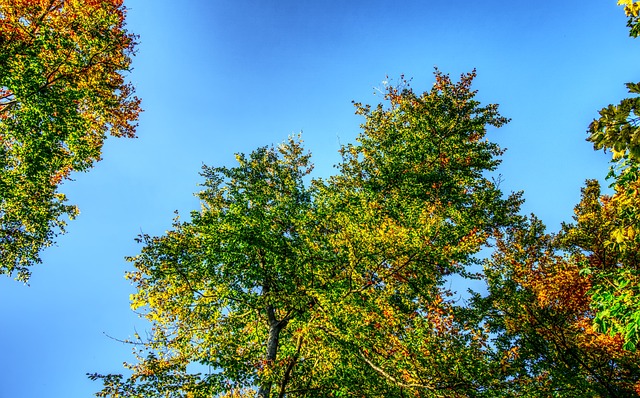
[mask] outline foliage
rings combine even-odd
[[[364,391],[364,396],[463,396],[488,392],[491,377],[486,357],[488,336],[454,301],[454,292],[446,287],[453,276],[472,277],[470,270],[476,263],[475,255],[495,230],[511,223],[520,204],[518,194],[506,199],[486,174],[497,167],[502,149],[485,139],[487,127],[501,127],[507,120],[498,114],[496,105],[481,106],[470,87],[476,72],[462,76],[457,84],[446,75],[436,72],[433,89],[417,95],[405,83],[399,88],[387,87],[388,106],[380,105],[374,108],[356,103],[357,110],[366,120],[357,144],[344,146],[340,173],[322,186],[321,207],[332,216],[330,242],[341,257],[340,264],[345,274],[343,285],[335,287],[331,306],[349,310],[327,312],[328,344],[338,347],[348,378],[339,383],[348,387],[352,380],[378,380],[349,390],[353,397]]]
[[[30,274],[29,266],[39,262],[41,249],[52,244],[55,235],[64,231],[64,215],[73,218],[78,212],[75,206],[66,204],[65,195],[59,191],[59,186],[74,171],[86,171],[100,158],[102,145],[107,133],[120,137],[133,137],[139,112],[139,100],[133,96],[133,87],[124,81],[123,73],[129,69],[136,37],[127,32],[124,25],[125,9],[121,0],[0,0],[0,259],[0,272],[26,282]]]
[[[640,118],[640,98],[636,96],[624,99],[617,105],[611,104],[599,111],[600,117],[592,122],[588,129],[589,136],[588,140],[593,142],[595,150],[604,149],[613,151],[613,160],[619,160],[623,166],[630,162],[640,160],[640,129],[638,125]],[[630,36],[636,38],[640,33],[639,15],[640,11],[640,3],[632,0],[618,0],[618,5],[624,5],[624,10],[629,19],[627,25],[630,29]],[[640,94],[640,86],[636,83],[627,83],[626,86],[630,94]]]
[[[238,167],[204,168],[205,189],[198,194],[203,204],[202,211],[192,213],[192,222],[175,222],[174,229],[162,237],[140,237],[145,246],[141,254],[130,259],[137,270],[127,275],[139,290],[132,298],[132,308],[144,310],[144,316],[155,325],[146,345],[148,355],[129,367],[134,373],[127,384],[121,385],[120,379],[106,378],[102,396],[120,396],[117,389],[132,387],[128,395],[156,396],[150,391],[168,391],[164,385],[180,385],[172,390],[172,396],[195,396],[230,393],[259,385],[259,396],[270,396],[272,388],[283,391],[295,365],[297,373],[313,373],[314,351],[314,289],[323,284],[322,259],[315,258],[319,244],[310,190],[304,186],[303,179],[311,170],[310,155],[304,153],[299,141],[292,139],[276,148],[260,148],[247,156],[237,155]],[[213,371],[202,377],[186,376],[185,371],[188,363],[198,363]]]
[[[596,241],[603,237],[587,232],[578,236],[571,230],[571,237],[546,234],[544,225],[533,216],[529,221],[511,227],[503,234],[496,236],[496,250],[485,264],[485,273],[490,293],[487,297],[475,296],[475,304],[485,318],[491,333],[497,336],[495,342],[497,351],[503,354],[503,377],[507,382],[506,395],[547,397],[552,396],[572,397],[635,396],[640,376],[640,361],[635,354],[623,349],[624,339],[619,335],[608,335],[598,332],[593,325],[594,314],[591,308],[590,290],[594,281],[593,275],[584,272],[585,264],[597,262],[601,253],[590,255],[580,250],[566,251],[567,243],[581,239]],[[592,195],[593,181],[584,194]],[[593,219],[594,224],[602,221]]]
[[[592,122],[589,127],[589,131],[590,135],[589,140],[593,142],[595,149],[608,149],[612,150],[614,159],[629,160],[629,159],[636,160],[640,159],[640,129],[638,125],[640,113],[640,97],[632,97],[624,99],[617,105],[610,105],[600,111],[600,118]],[[626,85],[630,93],[635,94],[640,93],[640,86],[635,83],[627,83]]]
[[[588,130],[595,148],[613,152],[613,195],[602,195],[597,181],[587,181],[572,224],[564,224],[559,234],[550,234],[536,217],[519,217],[520,193],[505,197],[489,175],[496,170],[502,150],[485,138],[488,127],[502,127],[508,120],[499,115],[496,105],[481,106],[470,87],[476,72],[463,75],[458,83],[436,70],[433,89],[417,95],[403,79],[398,87],[386,86],[385,103],[373,107],[356,103],[356,112],[365,119],[356,143],[343,146],[337,176],[304,184],[311,170],[310,156],[294,138],[276,148],[262,147],[247,156],[237,155],[238,167],[204,168],[205,188],[199,195],[204,207],[187,222],[175,221],[173,229],[160,237],[141,236],[142,253],[130,259],[136,269],[128,275],[138,289],[131,302],[153,324],[149,335],[133,340],[138,363],[126,365],[131,376],[90,374],[105,385],[96,396],[257,397],[469,397],[630,397],[640,395],[640,361],[635,351],[640,339],[639,271],[640,249],[640,169],[640,96],[603,108]],[[471,293],[467,302],[449,287],[453,279],[484,278],[488,294]],[[640,2],[622,0],[632,37],[639,36]],[[481,261],[478,254],[484,247],[493,249],[491,257]],[[640,84],[626,84],[631,94],[640,94]],[[475,273],[482,264],[485,273]]]
[[[595,312],[594,323],[597,330],[613,335],[620,334],[624,337],[624,348],[634,351],[640,340],[640,307],[638,297],[640,290],[638,282],[638,249],[640,225],[638,190],[640,186],[640,150],[639,101],[640,85],[627,82],[628,91],[636,96],[624,99],[617,105],[609,105],[600,111],[600,117],[590,124],[588,140],[593,141],[595,149],[611,150],[613,155],[612,166],[608,178],[613,179],[611,186],[615,192],[610,196],[602,196],[596,182],[588,182],[581,202],[576,209],[575,225],[565,225],[565,231],[575,249],[585,251],[592,261],[584,269],[584,273],[590,274],[593,282],[591,290],[592,308]],[[638,21],[640,2],[618,1],[625,7],[631,37],[637,37],[640,32]]]
[[[205,188],[199,195],[204,207],[187,222],[175,222],[173,230],[160,237],[141,236],[142,253],[131,260],[137,270],[127,275],[138,288],[131,305],[154,324],[149,337],[139,339],[138,363],[127,365],[133,374],[128,378],[116,375],[90,375],[106,385],[99,396],[161,396],[169,391],[172,396],[226,396],[256,389],[257,396],[327,396],[444,396],[491,395],[494,378],[487,334],[474,313],[457,304],[446,284],[453,275],[472,277],[478,251],[497,230],[513,223],[520,203],[518,194],[505,198],[486,174],[497,167],[502,149],[485,139],[486,127],[506,124],[494,105],[481,106],[470,87],[475,73],[463,75],[459,84],[437,71],[434,88],[418,96],[409,87],[387,87],[388,106],[369,107],[356,103],[357,113],[366,117],[357,143],[343,147],[339,174],[325,181],[316,179],[308,188],[303,182],[310,170],[310,158],[294,138],[276,148],[260,148],[247,157],[239,154],[237,167],[204,168]],[[195,364],[209,370],[203,375],[186,371]]]
[[[640,2],[631,0],[618,0],[618,5],[624,5],[624,11],[628,18],[627,26],[630,28],[630,36],[636,38],[640,33]]]
[[[640,361],[635,352],[640,336],[638,265],[640,257],[640,172],[640,100],[635,96],[604,108],[588,128],[594,148],[613,151],[613,195],[602,195],[597,181],[587,181],[572,224],[564,224],[558,235],[548,234],[539,219],[519,217],[520,193],[505,197],[488,175],[496,170],[502,150],[485,138],[488,127],[502,127],[508,120],[499,115],[496,105],[481,106],[470,87],[476,72],[463,75],[458,83],[436,70],[433,89],[416,95],[406,81],[386,88],[385,103],[374,107],[356,103],[356,112],[365,119],[356,143],[343,146],[337,176],[304,184],[312,165],[299,140],[291,139],[277,148],[260,148],[248,156],[238,155],[238,167],[204,168],[205,188],[199,195],[204,207],[187,222],[175,221],[173,230],[160,237],[141,236],[142,254],[131,258],[136,270],[128,275],[138,289],[131,302],[154,325],[146,338],[135,337],[137,364],[126,364],[131,376],[91,374],[90,378],[104,381],[100,397],[142,396],[219,397],[369,397],[390,396],[439,397],[549,397],[628,397],[640,395]],[[471,293],[467,302],[449,287],[453,278],[485,278],[488,294]],[[623,1],[632,37],[637,37],[640,2]],[[482,248],[493,248],[491,257],[481,262],[477,257]],[[631,94],[640,94],[640,85],[628,83]],[[485,273],[474,273],[482,263]]]
[[[599,117],[589,125],[589,139],[596,149],[612,150],[613,164],[609,177],[614,179],[612,196],[602,195],[597,181],[587,181],[580,203],[575,207],[574,224],[564,224],[558,235],[546,234],[544,225],[533,216],[528,220],[514,223],[495,235],[495,250],[484,266],[489,295],[474,294],[471,306],[481,318],[493,340],[495,371],[501,381],[496,388],[500,396],[631,397],[640,395],[640,362],[635,351],[639,336],[640,308],[638,304],[638,218],[638,161],[640,157],[638,115],[638,97],[632,97],[602,109]],[[638,13],[640,2],[622,1],[626,6],[632,36],[638,36]],[[639,85],[630,83],[626,85],[632,94],[640,93]]]
[[[596,329],[614,336],[620,334],[624,339],[624,349],[635,351],[640,336],[639,327],[640,308],[638,304],[639,287],[637,282],[640,251],[635,231],[639,228],[637,210],[640,204],[633,195],[628,194],[627,189],[637,186],[637,182],[629,183],[625,186],[617,185],[615,193],[611,196],[601,195],[599,184],[595,181],[589,181],[583,191],[582,199],[575,211],[575,225],[564,225],[563,230],[563,243],[572,251],[581,253],[586,257],[581,272],[592,279],[591,296],[591,306],[595,312],[594,320]]]

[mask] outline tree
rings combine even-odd
[[[489,293],[487,297],[475,296],[475,304],[495,338],[494,343],[497,351],[502,353],[501,374],[507,396],[619,397],[636,396],[639,390],[640,362],[635,354],[623,349],[624,339],[619,335],[610,336],[599,332],[593,325],[594,315],[590,293],[594,283],[593,277],[584,273],[585,266],[590,263],[594,265],[609,256],[605,252],[589,253],[574,246],[578,240],[596,242],[602,240],[604,235],[592,229],[577,236],[573,230],[554,235],[546,233],[544,225],[534,217],[527,221],[513,226],[497,236],[496,250],[485,264],[485,272]],[[588,212],[589,223],[592,228],[605,220],[602,214],[596,215],[591,211],[598,207],[599,191],[593,180],[583,192],[583,202],[575,209],[582,224]]]
[[[613,151],[613,165],[608,177],[613,180],[614,195],[602,195],[598,181],[589,180],[583,189],[581,201],[575,208],[574,223],[564,224],[557,235],[547,233],[543,224],[533,215],[529,220],[514,224],[496,235],[496,249],[491,258],[485,262],[485,275],[489,292],[488,296],[474,295],[473,305],[494,337],[493,345],[503,358],[499,373],[504,387],[501,391],[507,396],[631,397],[640,395],[640,362],[635,351],[640,335],[640,308],[638,304],[638,267],[640,256],[637,233],[640,226],[638,215],[640,203],[637,196],[640,181],[638,171],[640,129],[638,125],[640,104],[636,96],[603,108],[587,130],[595,148]],[[618,1],[625,5],[631,37],[638,37],[638,14],[640,2]],[[640,94],[639,84],[627,83],[631,94]]]
[[[626,83],[629,92],[636,95],[622,100],[618,105],[609,105],[600,111],[600,117],[590,124],[588,140],[594,143],[594,148],[612,151],[612,166],[608,178],[613,180],[614,195],[597,197],[586,195],[576,212],[576,225],[564,227],[574,238],[574,245],[578,248],[587,251],[594,260],[589,262],[585,272],[590,273],[593,280],[591,292],[592,307],[596,312],[594,320],[596,328],[601,331],[613,335],[620,333],[624,336],[626,350],[635,350],[640,340],[640,286],[637,281],[640,275],[638,246],[640,242],[640,201],[637,196],[640,185],[640,123],[640,84]],[[631,37],[640,35],[638,15],[640,2],[618,1],[625,6]],[[590,192],[600,191],[593,183],[588,183],[586,190]],[[587,238],[589,232],[601,238],[597,241]],[[599,219],[600,223],[594,224],[593,219]]]
[[[79,212],[76,207],[68,204],[59,187],[73,171],[87,171],[101,156],[101,148],[107,133],[119,137],[133,137],[140,108],[132,86],[125,82],[123,74],[129,70],[136,37],[125,30],[125,8],[120,0],[0,0],[0,259],[0,272],[26,282],[30,275],[30,265],[40,262],[39,251],[51,244],[57,234],[64,232],[64,216],[72,218]]]
[[[155,396],[170,390],[172,396],[210,396],[258,387],[258,397],[282,396],[292,376],[293,366],[313,373],[306,361],[313,361],[313,327],[314,289],[322,282],[322,261],[315,257],[319,244],[310,189],[304,186],[303,179],[311,170],[310,155],[304,153],[299,141],[292,139],[276,148],[260,148],[247,156],[237,155],[238,167],[204,167],[205,189],[198,194],[203,204],[202,212],[193,212],[191,222],[175,222],[173,231],[162,237],[143,236],[141,240],[145,245],[141,254],[130,259],[137,270],[127,275],[139,290],[132,298],[132,308],[146,308],[145,315],[154,325],[148,346],[149,355],[138,364],[129,366],[135,373],[126,383],[114,376],[104,378],[106,388],[99,396],[137,395]],[[202,378],[185,373],[189,363],[198,363],[214,371]]]
[[[141,345],[137,364],[128,365],[132,376],[91,374],[90,378],[103,380],[104,388],[97,396],[228,396],[253,393],[260,397],[287,396],[460,396],[488,393],[493,380],[487,335],[475,316],[450,299],[453,292],[445,286],[452,275],[472,276],[468,268],[478,263],[474,256],[497,230],[513,223],[520,203],[518,194],[506,198],[485,174],[496,169],[502,149],[484,139],[488,125],[499,127],[508,121],[498,114],[496,105],[481,106],[470,87],[476,72],[462,76],[459,83],[436,71],[434,88],[418,96],[407,86],[387,88],[388,106],[369,107],[356,103],[357,113],[366,117],[357,145],[345,145],[339,174],[325,181],[316,179],[308,189],[303,182],[310,170],[309,156],[294,139],[276,148],[260,148],[248,157],[238,155],[238,167],[204,168],[205,188],[199,195],[204,207],[187,222],[176,221],[173,230],[160,237],[142,236],[143,253],[131,259],[136,270],[128,275],[138,290],[132,298],[132,307],[141,310],[153,325],[151,335],[132,342]],[[193,364],[210,369],[203,375],[188,371]]]
[[[478,395],[490,391],[493,377],[488,352],[488,336],[448,286],[452,276],[477,277],[472,271],[479,261],[475,256],[496,230],[515,222],[520,203],[519,193],[506,198],[487,174],[497,168],[502,150],[484,137],[488,128],[503,126],[509,120],[499,115],[497,105],[480,106],[471,87],[476,72],[462,75],[459,82],[453,82],[449,76],[436,71],[434,87],[421,94],[414,93],[405,81],[399,88],[389,86],[385,98],[389,104],[374,107],[356,104],[357,113],[366,117],[357,144],[344,146],[340,173],[322,187],[322,208],[331,216],[330,243],[341,257],[339,261],[343,282],[334,288],[333,301],[322,306],[345,310],[326,312],[326,345],[336,347],[340,354],[342,367],[338,383],[348,396],[459,396]]]

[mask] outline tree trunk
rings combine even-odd
[[[275,316],[275,310],[270,304],[267,308],[267,312],[269,324],[269,331],[267,344],[266,367],[272,367],[277,357],[277,353],[279,344],[279,335],[281,331],[287,324],[287,320],[278,321]],[[257,396],[259,398],[269,398],[273,382],[271,381],[265,381],[260,386]]]

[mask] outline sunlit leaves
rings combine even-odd
[[[624,338],[624,349],[634,351],[640,340],[640,317],[638,273],[640,238],[637,234],[640,230],[640,200],[637,195],[640,185],[640,116],[639,103],[640,85],[627,82],[627,88],[633,97],[623,99],[618,105],[610,105],[600,110],[600,118],[593,121],[589,127],[589,140],[593,142],[596,149],[612,150],[613,155],[612,166],[608,178],[612,179],[613,196],[601,196],[597,184],[590,182],[585,189],[581,203],[576,208],[576,225],[565,229],[570,242],[588,254],[590,263],[584,272],[590,274],[594,283],[591,291],[592,307],[595,311],[594,325],[601,332]],[[617,4],[625,6],[631,37],[637,37],[640,33],[639,16],[640,2],[621,0]]]
[[[624,5],[624,9],[625,13],[629,18],[627,24],[630,29],[630,36],[637,37],[640,33],[639,17],[640,15],[640,2],[631,0],[618,0],[618,5]]]
[[[561,396],[576,397],[631,396],[640,375],[640,363],[635,354],[623,350],[623,338],[619,335],[608,336],[594,329],[591,294],[594,278],[592,272],[585,272],[588,263],[597,266],[599,260],[586,255],[580,250],[564,251],[568,242],[597,242],[601,237],[587,233],[579,236],[572,230],[569,237],[548,235],[540,221],[533,217],[529,222],[508,229],[505,234],[497,235],[497,250],[484,266],[490,293],[486,298],[475,296],[476,304],[486,318],[486,323],[496,336],[495,342],[498,352],[506,353],[516,349],[518,354],[508,359],[502,368],[504,381],[508,381],[507,390],[522,396]],[[596,193],[590,188],[587,195]],[[581,213],[583,220],[586,214]]]
[[[78,212],[75,206],[67,205],[65,196],[59,192],[59,186],[74,171],[86,171],[100,158],[102,145],[107,134],[122,137],[133,137],[139,112],[139,100],[133,96],[133,87],[124,80],[124,73],[129,70],[136,37],[125,30],[125,9],[121,0],[0,0],[0,258],[0,272],[26,281],[30,273],[29,266],[40,261],[39,253],[42,248],[50,245],[55,235],[64,231],[65,217],[73,218]]]
[[[589,140],[593,142],[595,149],[608,149],[612,151],[614,160],[627,159],[638,160],[640,157],[640,130],[638,127],[640,112],[640,97],[631,97],[623,100],[617,105],[610,105],[600,111],[600,118],[593,121],[589,127]],[[638,85],[633,83],[628,83],[629,93],[638,94]]]
[[[576,208],[575,225],[564,225],[562,240],[572,250],[581,252],[586,256],[583,265],[583,274],[589,276],[593,285],[590,291],[591,307],[595,312],[593,323],[597,331],[624,338],[624,349],[634,351],[640,338],[638,319],[640,319],[638,276],[638,265],[640,241],[636,232],[640,226],[638,215],[639,201],[634,193],[638,182],[628,182],[623,185],[615,185],[615,193],[611,196],[601,195],[598,183],[594,181],[588,181],[583,193],[581,202]]]
[[[293,138],[277,147],[262,147],[248,155],[238,154],[236,167],[203,167],[204,190],[197,194],[202,202],[202,211],[192,213],[191,222],[175,221],[173,230],[160,237],[141,236],[141,240],[145,245],[141,254],[130,259],[137,269],[126,276],[138,287],[132,298],[132,307],[142,312],[153,325],[153,332],[138,355],[139,363],[129,366],[134,375],[127,380],[117,379],[113,385],[132,393],[141,389],[156,391],[159,380],[178,384],[184,379],[198,386],[197,390],[225,396],[236,396],[255,386],[266,395],[272,390],[285,391],[294,366],[297,373],[313,373],[314,346],[313,309],[317,301],[313,294],[322,281],[323,261],[316,254],[321,244],[316,237],[318,224],[312,216],[311,192],[302,181],[311,170],[310,155],[304,152],[299,142]],[[209,373],[201,376],[185,373],[187,364],[197,364],[209,368]],[[104,396],[116,396],[110,386],[113,376],[104,376]],[[175,391],[174,396],[190,396],[190,383]]]
[[[495,230],[512,222],[519,203],[518,195],[505,198],[485,173],[495,169],[499,163],[500,148],[484,138],[488,127],[499,127],[508,121],[499,115],[495,105],[481,106],[470,87],[475,73],[463,75],[458,83],[436,71],[434,88],[421,94],[414,93],[405,82],[401,88],[389,87],[385,97],[387,102],[376,107],[356,104],[357,112],[366,118],[356,143],[344,146],[340,173],[321,187],[321,208],[331,215],[329,240],[338,253],[343,281],[332,289],[344,292],[333,296],[333,305],[345,310],[327,313],[327,345],[336,346],[340,354],[344,387],[356,380],[371,380],[350,390],[354,394],[364,389],[366,396],[397,396],[405,393],[417,396],[456,396],[479,392],[492,383],[485,352],[487,337],[482,327],[474,323],[451,299],[453,293],[446,288],[446,280],[453,275],[470,275],[468,268],[476,262],[474,256]]]
[[[356,144],[344,146],[338,175],[304,186],[303,179],[310,171],[309,155],[304,153],[299,142],[291,140],[277,148],[260,148],[249,155],[237,155],[237,167],[204,168],[205,188],[199,195],[203,206],[188,223],[176,221],[172,230],[160,237],[142,236],[143,252],[131,259],[136,269],[128,275],[137,289],[131,303],[154,325],[129,378],[92,375],[105,381],[104,397],[150,390],[149,396],[157,396],[157,385],[185,382],[185,390],[175,390],[174,396],[187,396],[192,380],[214,396],[233,396],[253,387],[259,397],[280,396],[462,396],[487,392],[496,384],[487,331],[475,313],[456,303],[446,281],[454,275],[472,277],[477,253],[493,233],[518,219],[519,195],[505,197],[486,174],[496,169],[502,149],[485,139],[487,128],[502,126],[507,120],[498,114],[496,105],[481,106],[470,87],[475,73],[463,75],[458,83],[436,71],[434,88],[420,95],[407,88],[388,88],[386,103],[374,108],[356,104],[356,112],[366,118]],[[210,368],[206,375],[189,375],[185,368],[191,363]]]

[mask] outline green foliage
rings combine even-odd
[[[75,206],[66,204],[66,196],[59,191],[59,185],[74,171],[86,171],[100,158],[102,145],[107,133],[115,136],[133,137],[139,112],[139,100],[133,96],[133,87],[125,82],[123,75],[129,68],[136,38],[124,28],[125,9],[120,0],[81,1],[77,0],[0,0],[0,272],[26,282],[30,274],[30,266],[40,261],[39,252],[52,244],[55,236],[64,231],[65,217],[73,218],[79,213]]]
[[[356,103],[356,113],[365,117],[357,142],[343,147],[337,176],[304,184],[311,170],[310,156],[294,138],[276,148],[260,148],[247,156],[237,155],[237,167],[204,168],[205,189],[198,194],[203,206],[187,223],[176,220],[172,230],[159,237],[141,236],[142,253],[130,259],[136,270],[127,275],[138,289],[130,301],[153,325],[147,337],[133,341],[138,362],[126,365],[131,376],[93,374],[88,377],[104,382],[99,397],[245,397],[405,397],[631,397],[640,394],[640,362],[635,351],[640,339],[639,269],[640,259],[640,96],[640,84],[626,84],[633,97],[603,108],[589,127],[589,139],[596,148],[613,152],[613,196],[602,195],[597,181],[587,181],[572,224],[564,224],[558,235],[548,234],[539,219],[519,217],[520,193],[505,197],[489,176],[499,166],[502,149],[485,138],[487,128],[507,124],[494,105],[481,106],[470,87],[476,72],[463,75],[458,83],[436,70],[433,89],[416,95],[404,79],[399,87],[387,87],[383,104],[373,107]],[[485,278],[488,294],[473,293],[466,303],[449,286],[452,278]],[[632,37],[639,36],[640,1],[622,0]],[[482,248],[494,249],[490,258],[480,261],[477,256]],[[193,373],[193,365],[207,372]],[[484,274],[473,273],[483,264]]]
[[[344,312],[334,311],[329,314],[330,342],[339,346],[342,363],[347,364],[350,373],[361,374],[357,379],[378,380],[368,386],[366,396],[460,396],[485,393],[493,375],[487,371],[487,334],[452,301],[454,293],[448,289],[446,281],[454,275],[471,276],[468,268],[476,264],[475,255],[495,230],[512,222],[520,202],[518,195],[504,199],[494,183],[485,176],[499,165],[500,148],[484,138],[489,126],[499,127],[508,121],[498,114],[496,105],[481,106],[470,87],[475,73],[463,75],[457,84],[446,75],[436,72],[436,82],[431,90],[418,95],[405,85],[400,89],[389,87],[386,97],[388,104],[373,108],[356,103],[357,113],[366,116],[362,134],[357,138],[358,143],[345,146],[339,174],[328,181],[321,190],[322,209],[331,214],[331,244],[342,257],[340,263],[347,275],[337,306],[350,309]],[[353,357],[360,357],[364,364],[354,368]]]
[[[283,389],[294,365],[299,373],[314,373],[314,317],[311,310],[318,304],[314,291],[324,283],[323,259],[317,255],[321,243],[312,211],[311,191],[304,186],[303,179],[312,169],[308,156],[296,140],[292,139],[277,148],[260,148],[247,156],[237,155],[238,167],[203,168],[205,189],[198,194],[203,206],[201,212],[193,212],[191,222],[175,222],[174,229],[162,237],[140,237],[145,246],[141,254],[130,259],[137,270],[127,275],[139,290],[132,298],[132,308],[141,310],[154,325],[152,334],[145,345],[148,355],[139,354],[140,363],[128,366],[135,374],[124,385],[112,376],[105,378],[104,396],[119,396],[114,391],[125,388],[132,397],[139,391],[145,391],[146,396],[155,396],[151,391],[159,391],[158,380],[178,386],[188,377],[190,383],[174,391],[172,396],[193,396],[189,386],[194,385],[212,395],[259,386],[266,397],[273,386]],[[184,373],[189,363],[198,363],[214,371],[202,377],[188,376]]]
[[[133,341],[138,362],[126,365],[131,376],[91,374],[90,379],[104,381],[99,397],[245,397],[376,397],[385,396],[444,397],[632,397],[640,392],[640,362],[635,351],[640,339],[639,271],[640,257],[640,172],[640,100],[636,96],[604,108],[589,127],[589,139],[596,148],[613,151],[613,196],[602,195],[597,181],[587,181],[572,224],[565,224],[558,235],[548,234],[539,219],[518,216],[521,194],[504,195],[488,176],[499,166],[502,149],[485,138],[487,129],[508,123],[494,105],[481,106],[470,87],[476,72],[463,75],[458,83],[436,70],[433,89],[416,95],[404,79],[399,87],[387,87],[383,104],[373,107],[356,103],[356,113],[365,117],[356,143],[343,146],[337,176],[304,184],[311,170],[310,156],[294,138],[276,148],[260,148],[247,156],[237,155],[237,167],[204,168],[205,189],[198,194],[203,207],[186,222],[175,221],[173,229],[160,237],[141,236],[142,253],[130,259],[136,270],[127,275],[138,289],[130,301],[153,325],[148,337]],[[452,278],[485,278],[488,294],[471,293],[470,301],[461,301],[449,286]],[[626,6],[632,36],[636,37],[640,2],[619,1]],[[491,257],[482,261],[477,257],[482,248],[493,248]],[[640,84],[627,84],[631,94],[640,94]],[[208,372],[193,373],[193,365]],[[473,272],[483,264],[484,274]]]
[[[640,201],[637,196],[640,185],[639,165],[640,161],[640,96],[640,84],[626,83],[632,97],[623,99],[618,105],[609,105],[600,111],[600,117],[590,124],[588,140],[594,143],[594,149],[611,150],[613,154],[612,165],[608,178],[612,179],[613,196],[601,196],[599,186],[594,182],[588,182],[581,202],[576,208],[576,225],[565,226],[569,247],[587,252],[590,263],[584,270],[592,279],[593,285],[591,290],[592,308],[595,312],[594,325],[599,331],[615,336],[619,335],[624,337],[624,349],[634,351],[640,340],[638,321],[640,317],[638,271],[640,238],[637,233],[640,229]],[[636,37],[640,34],[639,21],[640,2],[629,0],[619,0],[618,5],[624,5],[631,37]]]
[[[640,298],[640,287],[634,282],[637,278],[637,274],[628,270],[623,270],[610,276],[607,280],[611,285],[597,284],[592,291],[592,307],[596,312],[594,323],[597,329],[608,333],[613,336],[620,334],[624,337],[625,342],[623,348],[630,351],[635,351],[640,337],[640,309],[637,302]]]
[[[595,149],[610,149],[613,153],[614,159],[621,159],[637,161],[640,157],[640,129],[638,125],[640,113],[640,97],[632,97],[624,99],[617,105],[610,105],[600,110],[600,118],[593,121],[589,127],[589,140],[593,142]],[[640,93],[640,89],[636,83],[626,83],[630,94],[636,94]]]
[[[154,324],[149,338],[139,340],[138,363],[126,366],[133,372],[130,377],[90,375],[106,384],[99,396],[159,396],[170,389],[172,396],[227,395],[255,388],[257,396],[359,397],[364,396],[495,396],[491,389],[499,382],[494,375],[489,338],[476,313],[456,304],[446,284],[451,275],[473,276],[467,268],[478,264],[475,255],[497,230],[514,222],[520,202],[518,194],[505,198],[486,174],[496,169],[502,149],[485,139],[486,128],[505,124],[495,105],[481,106],[470,87],[475,73],[463,75],[457,84],[446,75],[436,71],[434,89],[417,96],[410,88],[387,88],[388,106],[373,108],[356,103],[357,112],[366,118],[357,144],[343,147],[339,174],[325,181],[315,180],[307,188],[303,181],[310,171],[310,158],[294,138],[276,148],[260,148],[248,156],[237,155],[238,167],[204,168],[205,188],[199,195],[204,207],[187,222],[175,222],[173,230],[160,237],[141,236],[142,254],[130,259],[137,270],[127,275],[138,288],[131,305]],[[187,366],[196,363],[211,370],[205,375],[187,374]]]
[[[638,222],[637,210],[640,203],[633,193],[638,185],[638,181],[625,180],[624,184],[616,182],[614,196],[602,196],[597,181],[589,181],[583,190],[582,199],[575,209],[575,223],[563,226],[563,245],[573,252],[579,252],[586,256],[582,273],[590,278],[592,286],[590,290],[591,308],[595,311],[593,320],[596,330],[614,336],[621,336],[624,340],[624,349],[634,352],[640,338],[637,321],[640,317],[640,308],[638,304],[638,261],[640,257],[638,236],[636,232],[640,226]]]

